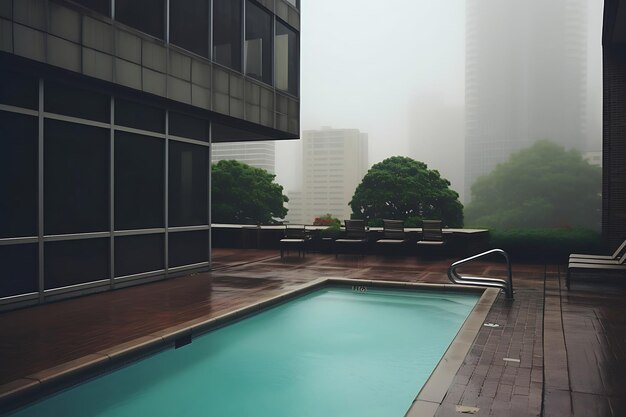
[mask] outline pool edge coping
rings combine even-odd
[[[443,378],[452,380],[478,333],[479,325],[477,329],[469,329],[468,324],[479,304],[487,307],[480,321],[481,325],[499,290],[464,286],[453,284],[444,284],[354,279],[339,277],[323,277],[282,293],[213,317],[205,315],[94,353],[34,373],[0,385],[0,415],[5,415],[62,390],[119,369],[127,364],[175,346],[177,340],[199,336],[210,331],[283,303],[297,296],[306,294],[324,286],[333,284],[373,286],[377,287],[471,292],[483,294],[457,334],[405,415],[411,417],[419,414],[411,414],[414,409],[419,411],[420,416],[434,415],[435,408],[432,413],[424,414],[423,407],[440,406],[435,400],[440,396],[442,400],[450,384],[446,385],[442,393],[435,390],[435,383]],[[442,365],[454,360],[458,361],[457,355],[464,349],[466,349],[451,377],[452,366],[447,365],[441,370]],[[466,339],[469,330],[475,332],[470,342],[464,342],[457,346],[459,337],[463,334]],[[487,305],[482,302],[489,290],[494,292],[493,300]],[[478,319],[474,317],[472,324]],[[429,393],[424,397],[423,392]]]
[[[466,319],[448,348],[411,405],[404,417],[429,417],[434,416],[437,410],[442,403],[449,389],[456,374],[462,365],[474,342],[491,308],[499,295],[500,290],[493,288],[480,288],[484,292]]]

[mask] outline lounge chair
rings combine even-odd
[[[443,239],[442,222],[439,220],[423,220],[422,231],[422,238],[417,243],[418,246],[441,246],[445,244],[444,237]]]
[[[592,260],[594,259],[580,260],[575,259],[569,261],[566,279],[566,283],[568,290],[570,287],[570,283],[572,272],[581,272],[599,275],[608,275],[612,274],[623,277],[626,276],[626,254],[624,254],[617,260]]]
[[[406,236],[404,230],[404,225],[403,221],[399,220],[383,220],[383,238],[376,241],[376,243],[379,247],[383,247],[392,248],[397,250],[405,245],[407,241]]]
[[[285,257],[284,256],[284,252],[287,251],[287,252],[293,248],[298,250],[298,257],[301,253],[303,257],[305,257],[306,249],[311,238],[307,234],[304,225],[287,225],[284,232],[284,238],[280,240],[280,248],[281,258]]]
[[[626,240],[624,240],[620,246],[616,250],[612,255],[604,255],[582,254],[570,254],[569,258],[570,262],[576,259],[576,262],[585,262],[592,259],[599,260],[618,260],[626,251]]]
[[[340,253],[345,253],[342,249],[357,250],[362,255],[364,255],[368,240],[364,220],[345,220],[345,236],[335,240],[335,245],[336,257]]]

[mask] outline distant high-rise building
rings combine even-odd
[[[348,204],[352,197],[356,188],[367,171],[368,167],[368,143],[367,134],[361,132],[357,129],[340,129],[324,128],[320,130],[314,130],[304,131],[302,137],[302,155],[303,185],[300,193],[290,193],[290,206],[295,209],[289,213],[287,219],[292,223],[300,223],[311,224],[315,218],[328,213],[342,220],[350,218],[351,210]]]
[[[271,173],[275,173],[275,141],[251,141],[249,142],[233,142],[217,143],[212,146],[212,162],[217,162],[221,160],[236,160],[258,168],[264,169]]]
[[[488,173],[499,163],[506,161],[512,152],[528,146],[540,139],[549,139],[566,147],[583,150],[586,141],[587,41],[586,0],[528,0],[524,1],[468,0],[466,8],[466,36],[465,185],[466,195],[477,178]]]

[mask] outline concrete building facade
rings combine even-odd
[[[299,137],[299,10],[291,0],[0,0],[0,263],[0,309],[45,302],[79,294],[107,290],[210,267],[210,156],[212,143],[221,142],[290,139]]]

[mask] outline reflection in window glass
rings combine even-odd
[[[164,164],[165,144],[163,139],[116,131],[115,136],[115,172],[115,196],[114,200],[115,210],[115,229],[120,230],[154,228],[164,226]]]
[[[176,136],[194,139],[206,142],[209,142],[209,121],[207,120],[194,117],[179,113],[171,112],[169,114],[169,134]]]
[[[44,110],[48,112],[66,115],[81,118],[89,119],[105,123],[110,123],[110,98],[102,94],[90,91],[79,89],[68,85],[46,80],[44,87]]]
[[[139,103],[116,98],[115,103],[115,123],[116,125],[157,132],[161,133],[165,133],[165,110]]]
[[[170,0],[170,42],[183,48],[203,56],[208,56],[209,45],[209,0]]]
[[[169,234],[169,267],[174,267],[199,263],[208,261],[209,246],[208,231],[195,231],[193,232],[177,232]]]
[[[218,63],[226,66],[241,72],[241,43],[242,39],[241,34],[241,0],[213,0],[213,59]]]
[[[294,95],[298,95],[299,59],[299,47],[296,32],[277,20],[276,24],[275,49],[275,84],[278,89],[289,92]]]
[[[34,292],[38,291],[38,281],[37,277],[38,267],[37,259],[38,251],[38,244],[20,244],[18,245],[4,245],[0,246],[0,265],[2,265],[2,278],[0,278],[0,297],[5,297]]]
[[[44,246],[44,272],[45,280],[44,285],[45,289],[57,288],[110,278],[109,263],[109,257],[110,247],[108,238],[46,242]]]
[[[36,117],[0,111],[0,238],[27,236],[37,236],[38,170],[37,166],[38,154],[38,121]]]
[[[52,120],[45,120],[44,129],[44,208],[45,235],[105,231],[109,229],[109,130],[100,128]]]
[[[145,234],[147,235],[123,236],[115,238],[115,276],[118,277],[159,270],[164,269],[164,234]]]
[[[208,185],[209,153],[207,147],[178,142],[169,141],[169,191],[168,195],[169,207],[169,226],[174,227],[179,226],[202,225],[208,224]]]
[[[164,39],[165,13],[164,0],[116,0],[115,5],[115,19],[129,26],[133,27],[158,38]]]
[[[38,78],[3,69],[0,69],[0,103],[20,107],[37,110],[38,106]]]
[[[246,2],[246,37],[245,46],[246,68],[245,73],[252,77],[268,84],[272,84],[272,65],[271,61],[272,53],[272,42],[271,38],[272,28],[272,16],[250,1]]]

